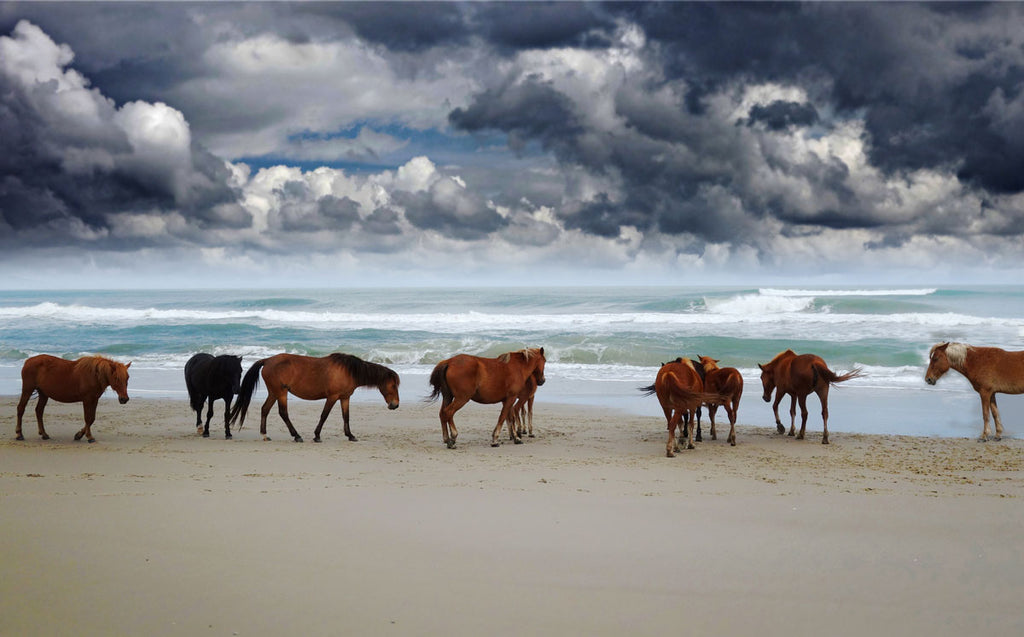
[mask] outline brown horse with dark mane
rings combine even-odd
[[[512,406],[532,376],[538,387],[545,383],[544,370],[545,365],[544,348],[538,348],[506,353],[496,358],[487,358],[464,354],[460,354],[437,363],[429,379],[433,390],[427,401],[435,401],[440,395],[442,403],[439,413],[443,439],[448,448],[455,448],[458,432],[453,419],[454,413],[470,401],[485,404],[502,403],[502,409],[492,435],[491,447],[499,446],[498,436],[503,425],[508,422],[510,436],[516,445],[523,442],[511,418]]]
[[[130,362],[125,364],[100,356],[88,356],[72,361],[48,355],[38,355],[25,360],[22,371],[22,393],[17,409],[16,440],[23,440],[22,421],[27,404],[33,393],[39,393],[35,411],[39,434],[43,440],[50,439],[43,425],[43,413],[49,398],[64,403],[83,402],[85,426],[75,434],[75,441],[85,436],[89,443],[96,442],[91,433],[91,426],[95,420],[96,408],[100,397],[109,386],[116,392],[120,403],[125,404],[130,400],[127,391]]]
[[[689,358],[678,358],[674,361],[663,364],[659,370],[654,384],[640,388],[644,395],[657,395],[667,421],[668,437],[666,444],[666,457],[674,457],[682,448],[675,434],[677,428],[683,426],[683,434],[687,439],[686,449],[694,449],[695,416],[703,403],[721,403],[724,398],[716,394],[705,393],[703,381],[694,363]]]
[[[770,403],[772,391],[776,389],[776,396],[772,406],[779,434],[786,431],[779,418],[778,406],[785,394],[791,395],[791,425],[788,436],[794,436],[796,405],[799,401],[802,419],[801,429],[796,439],[804,439],[808,412],[806,404],[807,397],[811,392],[818,395],[822,408],[823,428],[822,444],[829,444],[827,425],[828,415],[828,407],[827,403],[829,390],[832,385],[861,376],[861,370],[856,368],[845,374],[839,375],[831,371],[821,357],[813,354],[798,355],[791,350],[787,350],[777,355],[769,362],[758,366],[761,370],[761,379],[764,391],[763,400]]]
[[[929,352],[929,364],[924,378],[928,384],[933,385],[951,368],[964,375],[981,397],[983,424],[983,430],[979,441],[986,442],[990,436],[989,411],[995,420],[995,440],[1001,440],[1003,427],[995,397],[995,393],[1016,394],[1024,393],[1024,351],[1008,351],[993,347],[977,347],[961,343],[945,343],[934,345]]]
[[[701,356],[699,360],[705,371],[704,388],[706,392],[721,395],[729,400],[721,404],[725,409],[730,423],[730,431],[727,441],[732,447],[736,445],[735,427],[738,407],[743,391],[743,379],[739,371],[735,368],[730,367],[722,368],[717,365],[719,361],[707,356]],[[708,410],[711,423],[711,437],[713,441],[717,439],[715,416],[720,403],[708,403]]]
[[[283,353],[254,362],[243,379],[236,403],[231,412],[230,423],[238,421],[241,428],[261,371],[269,395],[262,406],[260,432],[264,440],[270,440],[266,432],[267,416],[276,402],[279,413],[296,443],[303,441],[288,417],[287,398],[289,393],[305,400],[327,399],[314,435],[314,442],[321,442],[320,435],[323,425],[336,402],[341,401],[345,435],[351,441],[357,441],[350,431],[349,418],[350,397],[358,387],[377,387],[387,403],[389,410],[399,408],[399,375],[385,366],[363,360],[350,354],[336,353],[320,358]]]

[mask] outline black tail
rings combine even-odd
[[[644,396],[650,396],[656,392],[655,385],[651,383],[651,385],[643,387],[637,389],[642,392]]]
[[[436,365],[430,376],[429,382],[433,389],[432,393],[424,400],[427,402],[433,402],[442,396],[446,398],[452,394],[447,383],[446,375],[448,367],[448,361],[442,361]]]
[[[243,378],[235,404],[232,408],[229,418],[229,425],[233,426],[237,420],[239,424],[238,428],[241,429],[253,394],[259,379],[259,373],[265,362],[265,358],[254,363]]]

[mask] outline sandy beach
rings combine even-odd
[[[767,406],[741,408],[737,447],[709,439],[674,459],[665,458],[663,419],[537,402],[535,439],[491,449],[488,443],[497,407],[471,405],[458,413],[459,447],[450,451],[442,445],[436,407],[408,397],[396,413],[377,402],[352,404],[353,443],[344,439],[338,410],[325,427],[323,444],[292,443],[276,413],[270,415],[270,443],[258,439],[258,411],[229,442],[217,426],[208,440],[197,436],[185,401],[136,399],[121,407],[109,393],[100,402],[94,445],[72,440],[81,423],[81,406],[50,403],[45,414],[50,441],[39,440],[30,404],[23,443],[14,440],[15,397],[0,398],[0,508],[4,526],[0,541],[0,635],[662,635],[672,633],[732,635],[1020,635],[1024,629],[1024,546],[1022,542],[1024,442],[832,433],[832,445],[820,445],[820,419],[814,414],[803,442],[743,422],[768,423]],[[297,429],[310,441],[322,403],[292,400],[290,406]]]

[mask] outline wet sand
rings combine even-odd
[[[491,449],[489,442],[497,407],[472,405],[457,413],[458,449],[444,448],[435,406],[409,399],[394,413],[380,402],[352,404],[353,444],[342,436],[339,409],[330,417],[321,444],[309,443],[322,403],[292,400],[292,420],[308,442],[293,443],[275,412],[269,418],[270,443],[259,440],[257,411],[229,442],[216,422],[209,440],[197,436],[185,401],[137,399],[122,407],[108,394],[100,403],[93,445],[72,438],[81,425],[81,405],[47,406],[48,441],[39,440],[30,404],[23,443],[14,440],[15,397],[0,397],[0,561],[0,635],[522,635],[663,635],[672,632],[730,635],[1019,635],[1024,629],[1019,597],[1024,587],[1024,440],[978,443],[963,439],[830,433],[832,445],[820,445],[820,422],[812,414],[807,440],[798,441],[746,423],[741,409],[737,447],[706,438],[695,450],[664,458],[664,420],[593,408],[536,404],[536,438]]]

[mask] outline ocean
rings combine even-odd
[[[739,411],[739,424],[770,426],[774,423],[770,405],[762,401],[758,366],[785,349],[821,355],[835,372],[861,366],[865,376],[842,384],[830,393],[830,431],[975,438],[981,431],[980,400],[962,376],[952,371],[933,388],[923,381],[928,349],[936,342],[950,340],[1024,350],[1024,288],[1008,287],[813,289],[785,288],[583,288],[254,290],[0,291],[0,395],[20,394],[20,366],[27,357],[43,352],[68,358],[97,353],[131,363],[130,395],[182,400],[184,424],[190,422],[182,369],[194,352],[242,355],[245,370],[258,359],[282,352],[319,356],[340,350],[391,367],[402,376],[402,401],[420,400],[428,394],[427,378],[435,362],[459,352],[490,356],[525,347],[545,347],[547,384],[538,391],[538,427],[544,401],[609,408],[608,425],[614,426],[616,412],[662,417],[656,398],[641,396],[638,387],[652,383],[660,364],[680,356],[708,355],[742,371],[746,389]],[[1008,435],[1024,435],[1024,397],[999,396]],[[821,433],[820,406],[811,396],[808,432]],[[384,406],[376,390],[362,390],[352,400]],[[787,423],[787,399],[779,408]]]

